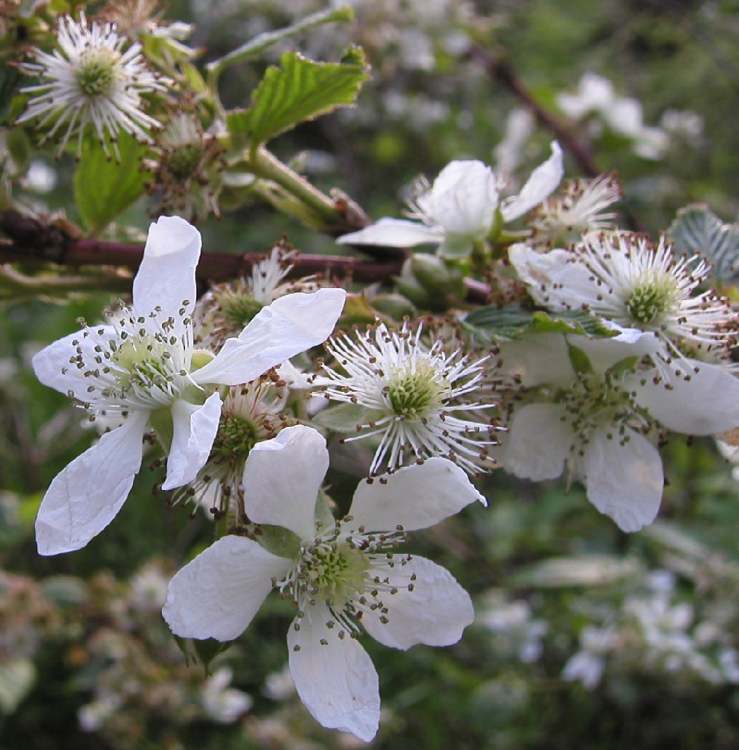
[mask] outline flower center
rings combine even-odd
[[[644,325],[652,323],[670,309],[674,301],[676,292],[675,286],[670,279],[659,279],[646,282],[634,288],[626,302],[626,306],[632,319]]]
[[[431,365],[425,362],[417,362],[412,369],[401,370],[392,376],[388,386],[388,397],[393,410],[397,415],[409,419],[417,419],[423,417],[432,409],[441,405],[447,388],[444,382],[439,382],[436,372]]]
[[[230,324],[238,327],[242,327],[251,321],[260,311],[265,306],[247,292],[228,288],[224,288],[216,294],[216,302],[220,308],[221,314]]]
[[[315,596],[340,609],[351,599],[365,590],[370,563],[365,553],[347,543],[319,542],[306,550],[302,555],[299,578],[310,596]]]
[[[187,144],[177,148],[168,155],[167,162],[167,166],[174,177],[180,179],[186,179],[192,176],[196,171],[201,159],[203,151],[201,147],[197,144]]]
[[[106,95],[110,92],[115,76],[115,67],[116,59],[109,50],[101,49],[88,51],[81,57],[79,66],[76,72],[76,76],[79,87],[87,96],[93,97]]]
[[[238,462],[245,459],[256,443],[260,439],[258,426],[250,420],[241,416],[233,414],[224,414],[221,418],[215,440],[212,449],[212,455],[215,460],[225,462]]]
[[[117,367],[113,374],[116,382],[122,391],[126,392],[134,388],[149,390],[155,386],[166,392],[171,386],[172,374],[171,355],[164,345],[153,336],[144,335],[133,338],[127,338],[117,348],[112,357],[112,361]]]

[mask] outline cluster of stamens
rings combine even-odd
[[[356,404],[365,410],[368,419],[357,425],[357,435],[343,439],[347,442],[380,435],[380,441],[369,471],[374,475],[384,468],[392,471],[411,459],[420,460],[433,455],[445,455],[473,474],[490,461],[486,446],[495,444],[490,435],[497,425],[479,421],[474,413],[493,408],[493,403],[466,402],[470,394],[482,394],[485,358],[471,362],[458,349],[448,355],[443,349],[443,342],[437,339],[429,349],[421,341],[422,325],[411,331],[405,324],[400,331],[391,332],[382,324],[354,337],[338,336],[326,345],[340,369],[324,367],[330,383],[323,388],[328,399]]]
[[[300,622],[307,608],[326,605],[331,618],[325,625],[340,638],[357,636],[361,631],[360,623],[365,615],[371,614],[387,625],[391,616],[391,598],[402,589],[413,591],[416,579],[415,574],[406,575],[400,572],[413,558],[409,555],[395,555],[391,552],[406,539],[402,525],[392,531],[375,531],[353,525],[351,516],[345,516],[332,530],[301,546],[294,567],[283,579],[272,581],[275,588],[298,607],[298,614],[293,627],[300,631]]]

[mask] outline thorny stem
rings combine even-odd
[[[0,263],[25,262],[51,262],[67,266],[122,266],[133,270],[137,269],[143,256],[143,245],[138,244],[74,238],[58,227],[48,225],[39,220],[9,210],[0,213],[0,229],[10,238],[10,242],[0,242]],[[314,274],[342,277],[361,282],[389,281],[401,272],[404,257],[392,258],[383,261],[367,260],[355,257],[308,254],[299,253],[291,262],[293,266],[291,274],[295,276]],[[198,277],[204,281],[224,281],[248,274],[254,264],[265,257],[264,253],[251,252],[241,254],[218,252],[207,252],[202,254],[197,270]],[[473,279],[465,279],[467,298],[469,302],[482,303],[487,301],[490,291],[488,285]]]

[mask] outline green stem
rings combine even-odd
[[[329,23],[344,23],[352,21],[354,17],[353,9],[349,6],[343,6],[333,9],[329,9],[312,14],[284,28],[260,34],[218,59],[211,62],[207,65],[208,80],[209,84],[214,92],[220,75],[226,68],[254,58],[258,56],[267,49],[282,40],[306,30]]]

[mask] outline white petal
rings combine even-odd
[[[370,635],[384,645],[404,650],[420,643],[432,646],[447,646],[459,642],[465,628],[474,621],[474,609],[469,595],[446,569],[425,558],[414,555],[410,561],[403,555],[393,555],[395,566],[391,581],[398,589],[397,594],[387,594],[383,601],[388,610],[387,615],[388,622],[383,624],[379,619],[379,612],[366,611],[361,623]],[[411,592],[407,588],[410,583],[414,586]],[[383,576],[388,574],[383,567]],[[411,581],[412,574],[416,578]]]
[[[393,247],[409,247],[421,244],[435,244],[443,240],[444,232],[439,228],[431,227],[419,222],[390,218],[382,218],[377,222],[357,231],[339,237],[336,241],[340,244],[363,244]]]
[[[562,152],[558,143],[554,141],[551,144],[551,157],[534,170],[518,195],[505,200],[502,207],[502,213],[505,221],[511,221],[523,215],[546,199],[557,187],[562,179],[564,172]]]
[[[569,336],[570,343],[584,351],[588,357],[595,371],[603,373],[617,363],[631,357],[641,357],[648,354],[654,354],[664,348],[657,338],[654,333],[637,331],[636,329],[629,329],[617,328],[622,332],[611,338],[592,338],[584,336]]]
[[[606,429],[595,430],[583,458],[584,480],[589,501],[602,513],[611,517],[623,532],[634,532],[651,523],[656,517],[661,501],[664,479],[661,459],[658,450],[643,436],[627,428],[626,435],[630,438],[625,445],[620,445],[616,428],[613,429],[614,437],[608,440]]]
[[[133,308],[140,315],[147,316],[157,307],[162,308],[158,318],[162,320],[172,316],[175,322],[174,335],[180,334],[185,330],[179,310],[184,307],[186,315],[190,315],[195,305],[196,293],[195,270],[200,256],[201,236],[197,229],[181,218],[163,216],[150,225],[143,258],[133,283]]]
[[[69,360],[77,355],[77,349],[81,347],[83,359],[87,362],[93,362],[96,355],[94,347],[100,345],[107,351],[108,340],[117,338],[113,327],[108,325],[99,325],[88,330],[74,332],[50,344],[35,354],[32,359],[34,373],[40,382],[66,395],[71,391],[74,397],[82,401],[87,401],[91,397],[86,388],[90,385],[89,379],[84,376],[85,368],[79,369]]]
[[[692,368],[697,368],[698,372],[691,370],[689,382],[679,375],[673,375],[667,389],[663,380],[658,386],[654,384],[651,376],[645,377],[643,382],[634,376],[630,381],[638,402],[649,411],[652,416],[668,429],[690,435],[708,435],[727,431],[739,426],[739,379],[722,366],[691,360],[687,360]]]
[[[443,169],[434,182],[426,204],[427,208],[434,222],[443,227],[447,235],[480,238],[488,234],[492,226],[498,204],[498,195],[496,178],[492,170],[482,162],[475,160],[453,161]]]
[[[52,481],[43,499],[36,521],[36,537],[39,555],[52,555],[76,550],[83,547],[112,521],[126,500],[141,465],[143,436],[148,417],[147,412],[132,412],[123,425],[103,435],[98,442],[68,464]]]
[[[370,485],[366,479],[360,482],[355,492],[349,514],[352,518],[352,527],[366,526],[367,530],[383,531],[394,530],[398,524],[408,531],[430,527],[461,510],[469,504],[476,501],[486,505],[486,500],[475,488],[464,471],[448,459],[434,456],[420,465],[416,464],[401,469],[380,479],[375,478]]]
[[[254,317],[237,338],[229,338],[213,360],[193,373],[192,379],[199,384],[214,383],[228,385],[236,385],[250,382],[271,368],[308,349],[325,341],[332,332],[343,308],[346,292],[338,288],[325,288],[309,294],[303,293],[289,294],[279,298],[263,309]]]
[[[272,587],[272,578],[282,578],[292,565],[291,561],[275,556],[250,539],[229,535],[219,539],[176,573],[170,582],[162,614],[173,633],[181,637],[201,639],[212,638],[222,641],[229,641],[238,637],[248,626]]]
[[[275,525],[291,530],[302,539],[312,539],[315,535],[315,509],[317,496],[329,465],[329,456],[324,437],[314,429],[300,424],[282,430],[275,438],[257,443],[250,452],[246,462],[243,477],[247,516],[256,523]]]
[[[378,677],[371,660],[358,641],[347,634],[342,638],[338,638],[339,628],[328,629],[325,624],[333,619],[324,604],[307,608],[304,617],[295,620],[288,633],[289,669],[301,700],[313,717],[324,727],[352,733],[360,739],[369,742],[375,735],[379,726],[380,704]],[[322,638],[326,645],[321,644]]]
[[[545,403],[534,403],[518,408],[515,412],[507,434],[503,437],[502,463],[505,469],[516,476],[537,481],[553,479],[561,475],[573,441],[573,436],[569,425],[562,421],[563,411],[558,405]]]
[[[597,293],[588,270],[580,264],[572,263],[574,256],[569,250],[557,249],[541,253],[524,244],[516,244],[509,248],[509,258],[519,277],[527,286],[531,296],[537,303],[556,311],[578,309],[584,304],[593,304]]]
[[[213,393],[202,405],[198,406],[179,399],[172,404],[173,438],[167,461],[167,475],[162,487],[164,491],[180,487],[194,480],[198,472],[206,463],[218,430],[222,402],[219,393]]]
[[[534,387],[545,384],[566,386],[574,379],[575,374],[570,362],[565,336],[558,334],[538,334],[525,337],[517,341],[505,342],[500,345],[500,357],[504,373],[516,376],[524,387]]]

